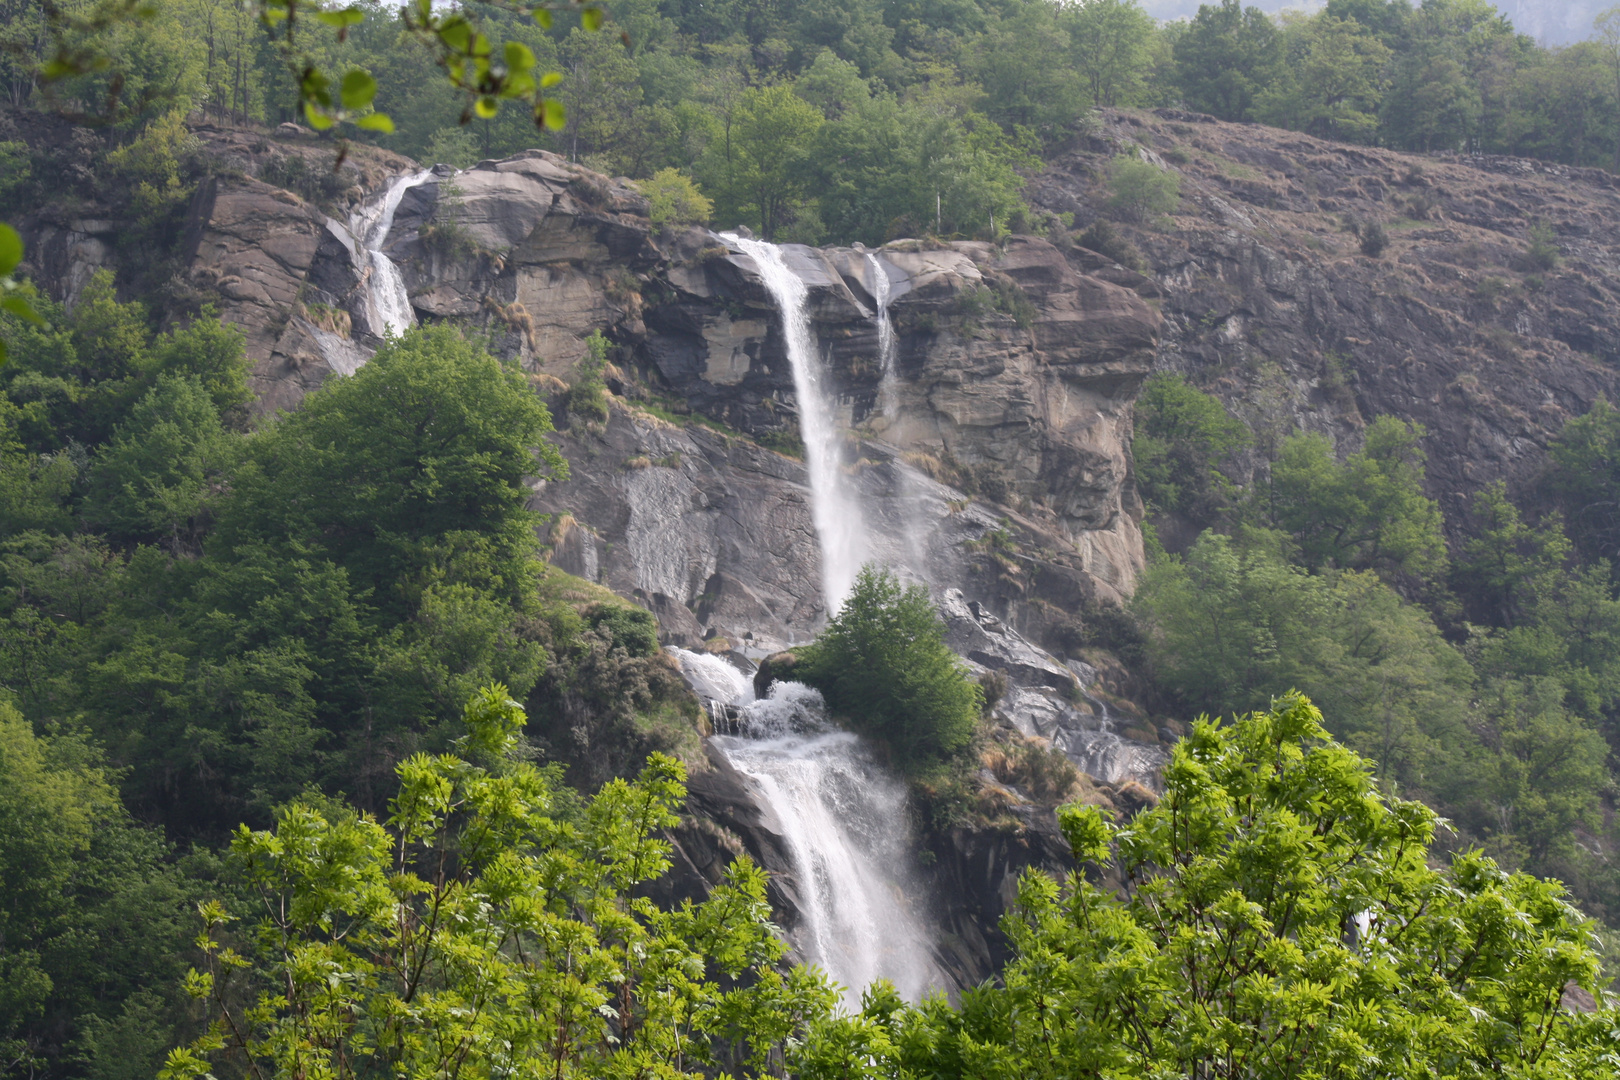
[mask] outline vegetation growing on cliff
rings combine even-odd
[[[943,626],[926,588],[919,585],[903,586],[890,571],[871,564],[862,568],[850,595],[813,644],[798,650],[793,677],[821,691],[830,710],[887,747],[895,763],[905,771],[920,772],[950,761],[970,743],[978,721],[982,697],[966,668],[945,643]]]
[[[1381,783],[1433,805],[1459,828],[1459,843],[1479,842],[1507,865],[1561,878],[1589,909],[1610,920],[1620,917],[1620,883],[1608,854],[1620,840],[1608,822],[1614,795],[1613,753],[1620,744],[1620,602],[1603,548],[1609,503],[1620,495],[1608,463],[1620,456],[1620,438],[1606,402],[1571,422],[1554,445],[1548,488],[1562,496],[1565,510],[1528,520],[1500,483],[1477,493],[1466,524],[1469,538],[1446,550],[1439,507],[1424,494],[1423,432],[1387,416],[1368,425],[1361,448],[1341,458],[1323,435],[1297,434],[1283,438],[1245,491],[1233,481],[1215,512],[1165,498],[1169,461],[1181,476],[1226,476],[1231,454],[1215,436],[1234,422],[1217,401],[1177,377],[1160,375],[1149,397],[1137,444],[1146,452],[1158,520],[1192,522],[1205,531],[1149,567],[1132,607],[1145,633],[1146,670],[1164,706],[1179,712],[1209,709],[1230,715],[1259,707],[1295,688],[1321,702],[1334,734],[1375,762]],[[1174,415],[1200,419],[1173,426],[1162,416],[1164,400],[1180,403]],[[1582,522],[1579,548],[1565,535],[1565,520]]]

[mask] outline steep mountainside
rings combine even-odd
[[[1030,186],[1032,200],[1056,212],[1075,212],[1077,227],[1100,215],[1108,195],[1103,171],[1110,156],[1130,147],[1183,179],[1180,210],[1158,228],[1122,228],[1139,247],[1162,294],[1163,330],[1155,366],[1184,373],[1222,399],[1267,442],[1296,427],[1326,432],[1351,449],[1368,420],[1385,414],[1420,423],[1428,430],[1429,488],[1455,527],[1475,490],[1498,477],[1526,486],[1542,469],[1547,439],[1600,395],[1615,398],[1620,357],[1620,184],[1611,174],[1518,159],[1421,156],[1327,142],[1290,132],[1161,109],[1158,113],[1108,113],[1097,137],[1060,153]],[[1352,225],[1381,223],[1389,245],[1377,259],[1363,254]],[[1550,228],[1558,253],[1555,265],[1538,264],[1528,251],[1535,226]]]

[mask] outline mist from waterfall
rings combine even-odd
[[[821,551],[823,593],[829,618],[840,609],[871,549],[853,482],[844,470],[843,432],[838,420],[836,392],[824,367],[810,323],[807,284],[788,267],[779,246],[763,241],[722,233],[724,239],[752,258],[779,311],[798,404],[800,431],[805,448],[807,469],[812,493],[812,513]]]
[[[432,169],[395,177],[381,200],[357,210],[351,217],[350,231],[360,243],[370,267],[367,283],[371,330],[379,335],[398,334],[416,324],[414,314],[399,268],[383,251],[399,205],[406,191],[424,182],[432,176]]]
[[[932,935],[925,914],[914,909],[916,890],[910,878],[905,786],[877,763],[859,738],[830,724],[819,692],[794,682],[775,682],[767,699],[755,701],[751,684],[739,670],[717,657],[674,648],[673,652],[694,689],[727,718],[728,733],[712,740],[733,767],[751,779],[758,800],[780,834],[792,867],[800,922],[789,936],[805,962],[822,967],[842,988],[845,1008],[858,1010],[862,991],[875,979],[888,978],[905,999],[917,1002],[931,990],[946,991],[950,984],[932,961]]]

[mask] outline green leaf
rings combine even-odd
[[[476,100],[474,108],[475,114],[482,119],[489,119],[494,117],[498,110],[498,103],[496,99],[487,95],[483,95]]]
[[[388,114],[377,112],[360,118],[355,122],[357,127],[365,130],[376,131],[382,133],[393,133],[396,127]]]
[[[440,29],[438,35],[442,43],[450,50],[459,53],[465,53],[472,38],[472,26],[464,17],[459,16],[446,22]]]
[[[362,69],[353,69],[344,77],[341,87],[341,99],[345,109],[356,110],[364,108],[374,100],[378,88],[374,76]]]
[[[365,18],[365,13],[357,8],[348,8],[335,11],[320,11],[315,14],[318,20],[327,25],[341,29],[361,23]]]
[[[553,26],[554,19],[550,11],[545,8],[534,8],[532,14],[537,24],[542,28],[549,29]]]
[[[563,73],[555,71],[545,72],[540,81],[541,88],[550,88],[561,83],[564,77]]]
[[[566,109],[560,101],[552,100],[545,100],[537,110],[542,125],[546,128],[552,130],[562,130],[566,125]]]
[[[536,61],[533,52],[520,42],[509,41],[504,44],[504,53],[506,65],[511,72],[527,72],[535,66]]]
[[[22,261],[24,254],[24,246],[20,236],[15,229],[8,225],[0,224],[0,277],[9,276]]]
[[[31,323],[44,326],[45,321],[41,315],[37,312],[25,297],[18,295],[9,295],[0,300],[0,310]]]
[[[333,125],[333,120],[312,102],[306,100],[304,107],[306,118],[311,127],[317,130],[329,130]]]
[[[602,10],[597,8],[586,8],[581,14],[581,23],[585,30],[593,32],[599,30],[604,21],[604,14]]]

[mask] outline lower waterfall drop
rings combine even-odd
[[[767,699],[755,700],[746,678],[719,659],[677,649],[673,653],[700,695],[734,693],[732,701],[708,700],[737,718],[729,725],[737,734],[716,736],[713,741],[731,765],[753,781],[758,801],[779,827],[794,873],[794,890],[801,922],[790,938],[806,962],[819,966],[843,988],[843,1005],[858,1011],[862,992],[875,979],[888,978],[904,998],[915,1003],[932,990],[947,991],[950,983],[933,962],[932,935],[925,916],[912,908],[905,868],[908,863],[906,787],[875,761],[859,737],[829,724],[819,692],[796,682],[775,682]]]
[[[837,414],[837,399],[821,360],[810,324],[807,284],[787,266],[781,249],[772,243],[728,234],[721,237],[752,258],[780,313],[787,351],[793,375],[812,497],[812,512],[821,550],[823,589],[828,616],[835,615],[852,588],[859,571],[869,557],[870,548],[858,499],[844,470],[843,435]]]

